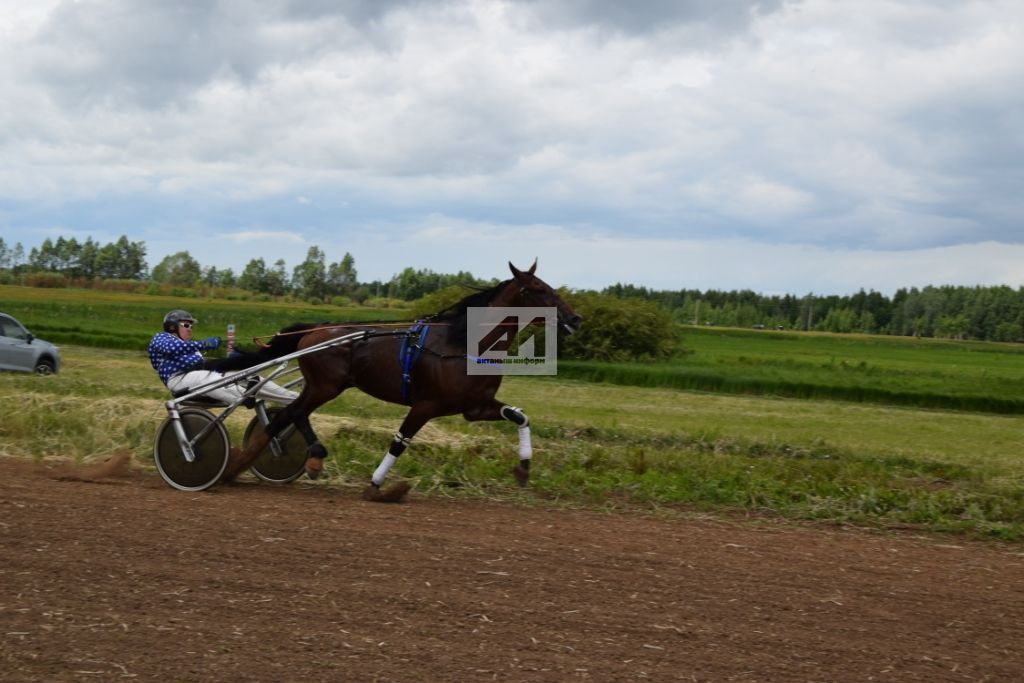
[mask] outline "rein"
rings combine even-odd
[[[282,332],[271,334],[252,337],[252,341],[259,347],[267,349],[269,345],[262,342],[261,340],[273,338],[279,336],[305,335],[320,330],[330,330],[351,328],[410,327],[422,321],[418,321],[413,323],[405,322],[397,322],[389,323],[385,322],[377,323],[349,323],[317,327],[289,332]],[[450,323],[429,323],[432,325],[447,325]]]
[[[341,324],[253,337],[253,341],[259,348],[270,348],[270,345],[263,342],[264,339],[271,339],[276,336],[306,335],[318,330],[331,330],[357,327],[376,328],[382,327],[409,328],[403,335],[396,330],[392,332],[373,336],[403,336],[403,350],[400,357],[405,355],[405,348],[416,353],[416,360],[422,352],[443,360],[452,359],[466,359],[469,354],[448,354],[437,351],[421,344],[425,339],[425,334],[421,335],[420,326],[447,326],[451,323],[441,322],[431,322],[427,319],[411,323],[404,322],[390,323],[359,323]],[[414,336],[418,337],[416,341],[410,343],[409,339]],[[407,374],[411,367],[402,371]]]
[[[399,328],[406,327],[400,358],[404,366],[408,366],[407,350],[414,351],[417,359],[420,353],[424,351],[436,357],[443,359],[457,358],[462,359],[468,358],[468,354],[446,354],[432,350],[424,346],[426,332],[430,326],[447,326],[452,324],[447,322],[434,322],[442,313],[437,313],[413,322],[346,323],[320,326],[313,328],[253,337],[252,341],[260,348],[270,347],[262,341],[277,336],[305,335],[317,330],[328,330],[362,328],[386,328],[390,327]],[[523,300],[533,295],[525,286],[520,286],[518,294]],[[496,293],[492,293],[488,298],[488,304],[496,297]],[[408,374],[410,367],[404,367],[403,374]],[[415,342],[408,341],[414,336],[418,337]]]

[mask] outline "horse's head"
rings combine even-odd
[[[559,326],[568,334],[572,334],[579,329],[583,319],[559,295],[555,290],[542,280],[534,275],[537,263],[535,259],[532,266],[526,271],[520,271],[509,261],[509,266],[514,278],[510,283],[513,287],[513,301],[511,305],[518,306],[553,307],[557,309]]]

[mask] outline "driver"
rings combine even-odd
[[[217,337],[209,337],[201,341],[193,341],[193,327],[197,321],[187,311],[176,309],[166,314],[163,321],[163,330],[154,335],[149,344],[148,351],[151,364],[161,380],[175,396],[193,391],[208,383],[223,379],[224,373],[218,370],[218,361],[205,360],[200,351],[217,349],[222,341]],[[299,394],[271,382],[266,382],[257,393],[260,398],[278,403],[291,403]],[[237,384],[230,384],[210,391],[204,394],[223,403],[234,403],[244,395],[245,389]]]

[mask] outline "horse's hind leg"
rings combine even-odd
[[[294,423],[295,427],[303,436],[307,444],[307,458],[305,464],[306,475],[311,479],[317,479],[322,473],[324,468],[323,463],[328,453],[326,449],[319,440],[310,423],[310,415],[320,406],[341,394],[349,385],[344,385],[337,389],[329,389],[321,388],[317,391],[311,391],[308,396],[304,393],[296,401],[289,405],[289,420],[275,428],[282,429],[290,422]],[[268,432],[275,426],[268,426]]]
[[[385,455],[373,474],[370,483],[363,492],[363,498],[368,501],[379,502],[399,502],[404,498],[410,487],[406,482],[399,482],[382,490],[381,487],[390,469],[408,446],[411,440],[423,425],[436,415],[432,404],[419,403],[414,405],[396,433]]]
[[[285,406],[279,411],[277,411],[265,429],[254,430],[244,451],[236,447],[232,448],[227,467],[221,477],[221,482],[231,482],[243,471],[251,465],[267,445],[270,440],[294,421],[294,406],[298,399],[293,403]]]
[[[311,479],[317,479],[323,473],[323,462],[327,455],[327,450],[320,442],[312,428],[309,418],[309,412],[295,417],[294,421],[296,428],[303,436],[307,444],[307,459],[305,465],[306,474]]]
[[[306,440],[308,446],[307,451],[306,471],[308,476],[315,479],[323,471],[322,461],[328,452],[319,442],[309,422],[309,415],[319,406],[341,393],[341,389],[334,391],[313,391],[308,383],[297,399],[278,412],[264,430],[256,430],[245,451],[233,449],[228,465],[222,477],[222,481],[231,481],[254,461],[270,440],[290,424],[294,424]],[[312,472],[310,464],[312,459],[315,465]]]

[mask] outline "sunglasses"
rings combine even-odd
[[[186,329],[192,329],[194,323],[190,322],[181,322],[180,321],[179,326]]]

